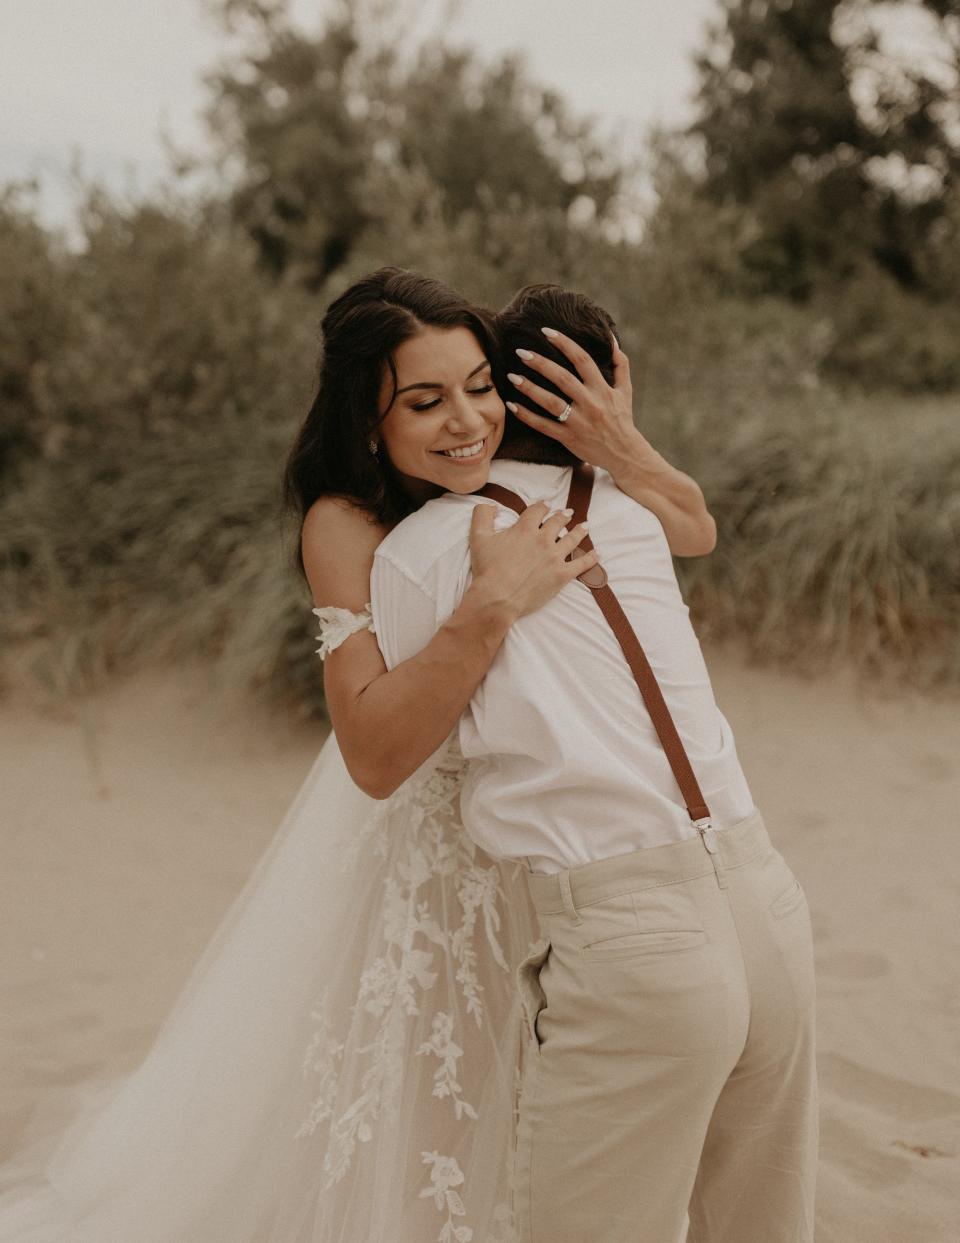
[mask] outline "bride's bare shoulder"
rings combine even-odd
[[[375,550],[390,530],[363,506],[350,497],[327,495],[316,500],[305,515],[301,533],[301,548],[305,572],[316,603],[320,606],[331,605],[360,610],[369,599],[370,574]]]

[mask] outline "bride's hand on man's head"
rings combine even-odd
[[[527,377],[511,372],[508,378],[518,391],[549,413],[550,418],[536,413],[523,404],[510,401],[505,403],[517,418],[528,426],[558,441],[584,461],[607,470],[613,475],[635,459],[644,441],[633,421],[633,397],[629,361],[611,332],[614,375],[614,385],[608,384],[596,363],[589,353],[567,336],[552,328],[543,327],[544,335],[574,366],[582,380],[560,364],[540,354],[527,350],[516,350],[525,367],[544,376],[564,394],[561,398]]]
[[[515,619],[537,610],[549,601],[567,584],[597,562],[596,550],[580,553],[575,552],[587,532],[587,523],[581,523],[568,531],[566,525],[573,511],[568,509],[551,512],[546,502],[538,501],[528,507],[515,524],[500,532],[494,530],[495,506],[481,502],[476,505],[472,516],[470,536],[471,567],[474,587],[485,594],[491,604],[504,608]]]

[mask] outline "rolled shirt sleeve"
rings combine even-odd
[[[438,615],[441,611],[428,589],[416,583],[387,556],[375,554],[371,577],[371,609],[379,645],[388,671],[421,651],[430,641],[445,618]],[[456,726],[448,739],[412,773],[408,781],[420,781],[429,776],[447,751],[448,745],[458,732]]]
[[[420,651],[430,642],[440,625],[437,602],[426,587],[416,583],[388,556],[376,553],[371,573],[371,608],[379,644],[388,671]]]

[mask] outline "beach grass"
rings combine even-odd
[[[891,671],[928,688],[960,682],[960,428],[952,400],[883,399],[820,393],[800,403],[791,400],[720,420],[710,409],[672,420],[665,406],[647,433],[667,456],[698,479],[718,526],[718,547],[706,557],[676,559],[677,573],[703,641],[733,640],[753,658],[787,666],[820,668],[838,659],[867,671]],[[1,502],[4,589],[0,617],[8,658],[51,687],[93,686],[112,674],[167,660],[209,657],[227,682],[259,685],[299,703],[305,712],[323,711],[310,596],[292,561],[296,527],[280,505],[279,477],[293,422],[224,417],[203,433],[100,445],[96,462],[75,457],[36,465]]]

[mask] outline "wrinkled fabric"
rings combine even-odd
[[[530,1046],[519,1111],[514,1208],[520,1243],[677,1243],[688,1224],[687,1243],[812,1243],[819,1129],[815,1047],[815,981],[811,921],[804,891],[782,855],[772,846],[762,815],[757,811],[736,825],[692,839],[597,861],[555,875],[528,877],[544,938],[517,969]]]

